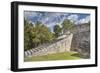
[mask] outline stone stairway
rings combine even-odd
[[[24,56],[27,57],[36,56],[40,56],[50,54],[63,52],[68,51],[70,51],[71,42],[72,40],[73,34],[69,33],[71,34],[67,34],[65,37],[58,39],[55,41],[51,43],[45,44],[42,45],[37,47],[24,52]]]

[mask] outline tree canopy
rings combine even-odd
[[[36,23],[35,24],[29,23],[30,22],[24,19],[24,46],[25,50],[28,50],[36,47],[43,44],[52,42],[55,38],[59,37],[62,33],[62,31],[63,29],[63,32],[67,32],[65,31],[67,30],[72,26],[72,22],[69,20],[64,20],[62,24],[61,23],[62,27],[62,28],[58,25],[55,25],[53,29],[54,29],[54,33],[50,31],[48,27],[44,24],[43,24],[40,22],[39,21]]]
[[[31,49],[39,45],[50,42],[54,39],[54,35],[49,31],[48,27],[47,27],[43,24],[39,22],[37,22],[33,27],[32,23],[27,22],[29,21],[24,20],[24,46],[25,50]]]
[[[55,37],[59,37],[61,35],[62,29],[59,25],[55,25],[54,27]]]
[[[65,19],[62,24],[63,33],[64,33],[68,30],[73,26],[73,24],[70,20],[66,19]]]

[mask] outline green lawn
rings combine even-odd
[[[43,61],[56,60],[74,60],[81,59],[78,53],[74,52],[66,52],[62,53],[50,54],[42,56],[35,56],[29,57],[25,57],[24,61],[26,62],[35,61]]]

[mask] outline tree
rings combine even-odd
[[[59,25],[55,25],[54,27],[55,37],[57,37],[61,35],[62,30],[60,26]]]
[[[35,29],[36,27],[37,37],[38,37],[40,41],[39,44],[41,44],[49,42],[53,40],[53,34],[49,31],[48,27],[47,27],[43,24],[42,23],[37,25],[36,23]]]
[[[26,20],[24,20],[24,45],[25,51],[36,47],[45,43],[47,43],[51,42],[54,38],[53,34],[49,31],[48,27],[41,23],[42,22],[36,22],[38,23],[34,24],[34,27],[32,23],[30,23]]]
[[[69,30],[70,30],[70,29],[73,25],[73,24],[70,20],[66,19],[65,19],[62,24],[63,32],[64,33]]]
[[[32,42],[32,35],[33,25],[26,20],[24,20],[24,46],[25,50],[27,50],[31,48],[33,43]]]

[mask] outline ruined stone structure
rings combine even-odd
[[[50,44],[49,42],[49,44],[45,44],[40,46],[27,51],[25,51],[24,56],[30,56],[28,57],[33,56],[38,56],[50,54],[57,53],[66,52],[71,51],[75,51],[80,53],[86,56],[87,57],[89,57],[90,53],[90,24],[83,24],[79,25],[76,25],[71,28],[73,29],[71,29],[69,34],[65,35],[62,36],[57,39],[58,40]]]
[[[43,45],[36,48],[30,49],[32,50],[25,51],[25,56],[35,56],[44,55],[56,53],[65,52],[70,51],[71,43],[73,35],[74,34],[71,34],[67,35],[62,38],[61,37],[56,41],[50,44],[51,43]]]
[[[90,24],[83,24],[79,25],[78,24],[75,28],[74,26],[72,33],[73,33],[73,37],[71,45],[71,49],[72,51],[76,51],[80,53],[82,55],[83,55],[84,58],[89,58],[90,56]],[[77,30],[76,31],[76,29],[77,29]]]

